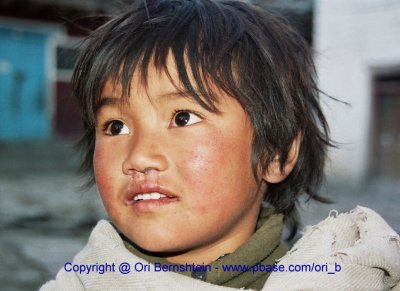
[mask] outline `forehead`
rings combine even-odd
[[[146,97],[154,101],[160,102],[173,99],[183,98],[197,103],[206,109],[213,112],[218,112],[218,104],[226,98],[236,98],[229,96],[220,88],[215,83],[213,79],[202,76],[195,78],[191,69],[185,66],[185,71],[178,69],[174,59],[170,54],[167,59],[165,67],[156,67],[153,60],[145,67],[141,66],[137,66],[131,76],[124,76],[120,73],[118,77],[109,76],[104,83],[100,96],[95,109],[97,111],[99,107],[107,103],[109,98],[120,99],[120,103],[128,102],[131,97]]]
[[[165,69],[157,68],[151,64],[144,69],[139,67],[137,67],[130,78],[127,78],[123,76],[119,76],[118,78],[108,77],[103,87],[101,98],[112,96],[120,98],[126,97],[123,95],[136,96],[141,95],[154,96],[163,94],[163,92],[167,92],[184,93],[184,88],[180,84],[179,77],[175,65],[170,61]]]
[[[100,99],[98,104],[96,108],[97,113],[102,107],[106,106],[119,107],[120,109],[124,107],[124,105],[129,104],[132,98],[146,98],[153,104],[157,104],[159,107],[168,102],[184,99],[188,101],[193,103],[195,102],[191,96],[182,92],[178,90],[173,86],[163,86],[163,82],[156,82],[154,86],[150,85],[146,87],[140,84],[136,87],[133,83],[129,96],[123,96],[122,91],[121,84],[116,83],[110,80],[108,80],[105,85]]]

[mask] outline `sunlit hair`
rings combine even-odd
[[[81,107],[85,132],[80,144],[85,156],[82,165],[82,170],[90,175],[90,183],[94,183],[92,162],[95,142],[95,116],[102,90],[108,79],[122,84],[123,98],[128,98],[133,73],[138,72],[146,84],[149,65],[168,73],[167,58],[171,54],[179,72],[179,79],[174,82],[180,85],[183,92],[188,94],[203,107],[214,112],[218,111],[218,97],[210,88],[215,85],[240,102],[250,119],[254,128],[252,155],[253,171],[255,175],[260,165],[264,171],[278,153],[282,171],[287,159],[289,150],[295,137],[301,134],[301,142],[298,160],[294,169],[286,179],[280,183],[269,185],[264,200],[273,206],[277,212],[284,214],[285,221],[294,236],[298,225],[297,201],[301,194],[306,193],[313,199],[324,201],[315,191],[322,181],[327,147],[331,145],[326,121],[319,105],[319,91],[315,82],[315,71],[309,47],[302,37],[276,15],[246,3],[237,1],[185,0],[176,1],[166,0],[134,1],[124,12],[103,25],[88,37],[79,59],[72,79],[73,91]]]

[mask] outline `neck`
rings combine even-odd
[[[254,231],[250,231],[247,233],[242,233],[236,234],[232,236],[225,240],[223,239],[212,244],[208,244],[207,246],[203,247],[199,247],[194,250],[191,250],[179,253],[174,253],[164,254],[163,256],[168,262],[180,264],[207,264],[211,263],[215,261],[222,256],[228,253],[232,253],[243,244],[247,241]]]

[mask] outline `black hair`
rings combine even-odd
[[[121,83],[125,98],[129,95],[130,85],[133,73],[137,70],[146,81],[149,65],[168,72],[167,58],[171,53],[176,64],[182,89],[202,106],[210,111],[217,111],[217,99],[210,86],[211,82],[240,102],[250,119],[254,130],[252,154],[253,169],[255,176],[259,166],[265,171],[278,153],[282,172],[293,141],[297,136],[301,137],[298,160],[292,172],[280,183],[268,185],[265,201],[273,206],[277,212],[284,214],[284,218],[291,231],[290,237],[295,234],[298,224],[297,202],[300,195],[306,193],[312,198],[322,202],[327,201],[316,192],[322,180],[327,147],[332,146],[327,123],[319,104],[319,92],[315,79],[315,70],[310,49],[305,40],[280,17],[263,9],[238,1],[190,0],[136,0],[121,14],[113,18],[93,32],[87,39],[72,78],[73,92],[79,102],[82,112],[85,133],[80,143],[85,155],[82,165],[83,171],[91,175],[90,183],[94,182],[92,162],[95,142],[95,120],[96,110],[105,82],[110,79]]]

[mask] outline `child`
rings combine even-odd
[[[168,289],[179,281],[186,288],[200,289],[211,284],[239,288],[262,289],[271,272],[227,270],[226,266],[272,265],[287,252],[287,247],[280,241],[284,221],[294,236],[298,222],[296,205],[299,195],[306,193],[313,199],[324,201],[315,191],[321,182],[327,147],[331,145],[327,124],[318,102],[318,90],[314,78],[314,69],[309,49],[301,37],[285,23],[270,13],[240,1],[186,0],[149,0],[135,2],[121,15],[111,20],[91,34],[77,64],[73,79],[73,89],[82,109],[85,132],[82,142],[86,154],[83,166],[96,183],[112,224],[103,221],[96,227],[86,248],[60,271],[56,282],[49,283],[42,289],[66,286],[70,289],[145,288],[150,281],[155,282],[152,288]],[[119,269],[127,261],[129,271]]]

